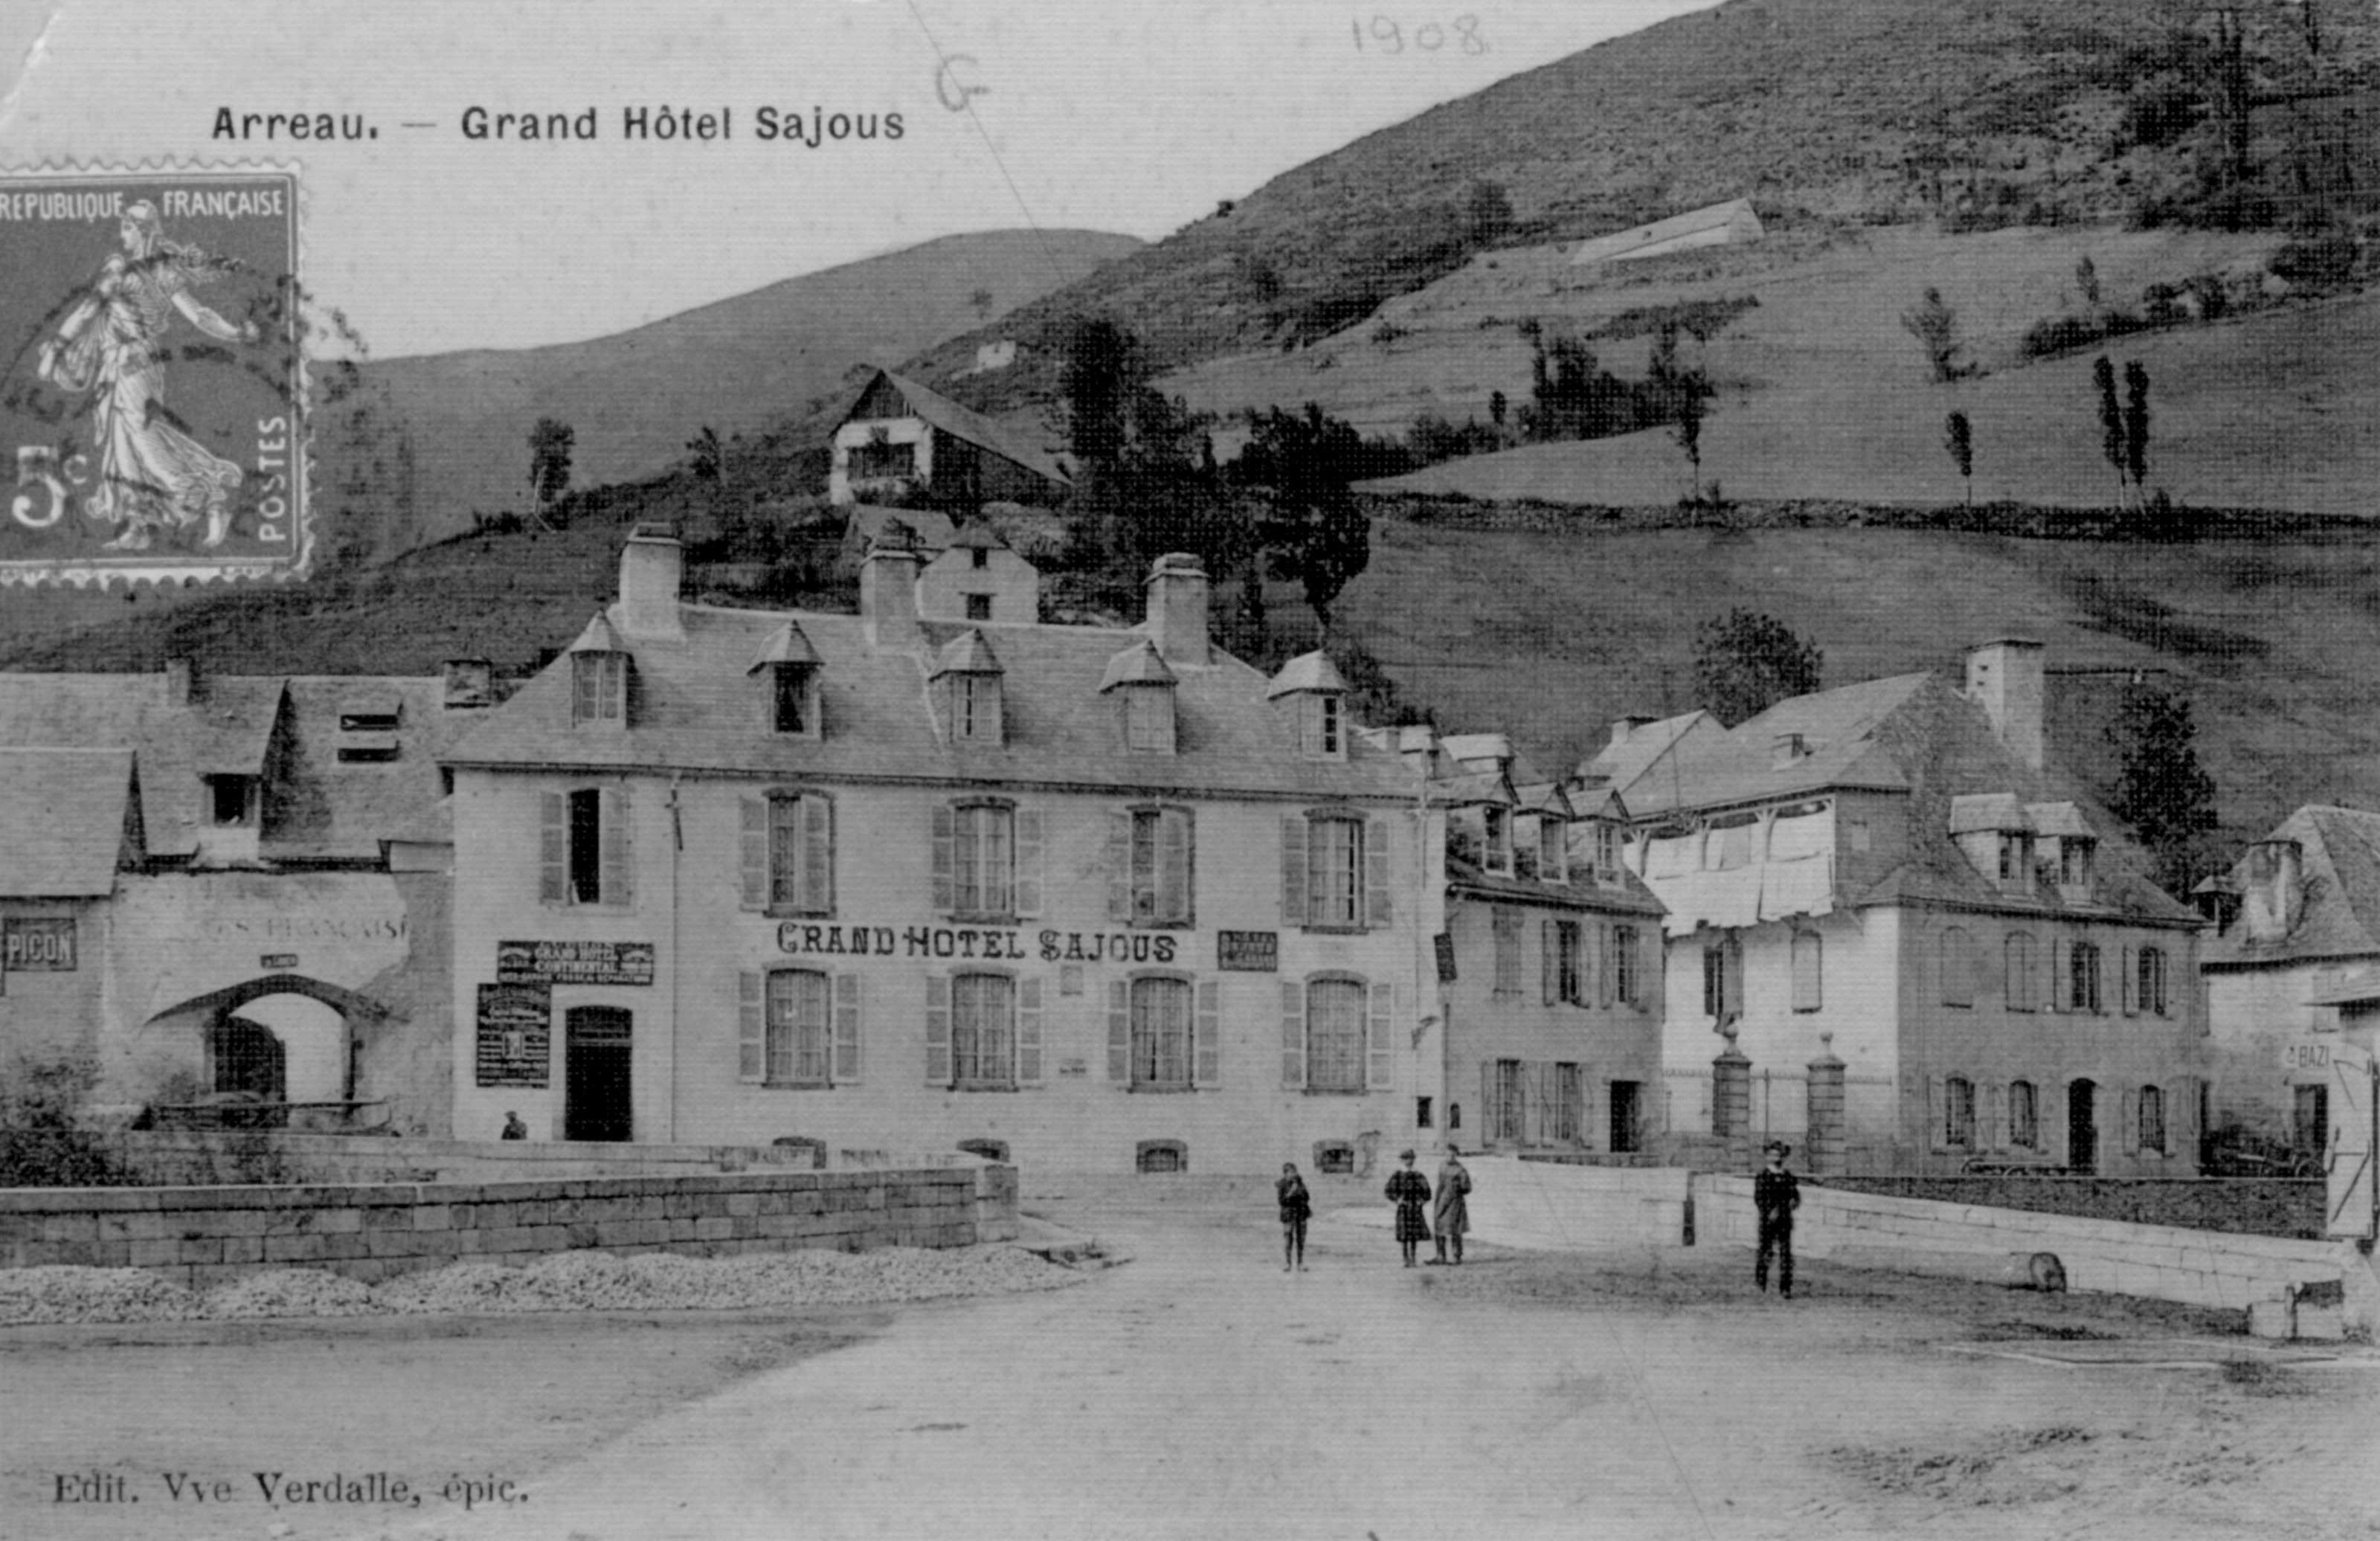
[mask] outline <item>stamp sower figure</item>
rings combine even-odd
[[[228,494],[243,480],[240,467],[212,453],[178,427],[164,398],[165,335],[171,314],[177,312],[200,333],[222,341],[256,341],[256,327],[231,322],[190,296],[189,288],[226,264],[164,238],[155,205],[142,200],[125,207],[118,228],[125,251],[109,256],[86,297],[74,306],[40,354],[40,375],[66,391],[93,393],[92,431],[98,455],[98,486],[87,504],[91,517],[124,527],[108,549],[146,550],[153,529],[191,525],[203,514],[208,522],[204,546],[220,546],[229,531]]]
[[[1310,1195],[1294,1163],[1285,1163],[1277,1185],[1280,1219],[1283,1228],[1284,1248],[1284,1271],[1305,1271],[1303,1254],[1311,1209]]]
[[[1446,1264],[1451,1241],[1453,1265],[1460,1266],[1463,1256],[1463,1238],[1468,1228],[1466,1197],[1471,1189],[1471,1178],[1459,1159],[1459,1148],[1451,1143],[1438,1176],[1435,1208],[1437,1263]]]
[[[526,1140],[528,1134],[528,1126],[516,1110],[507,1110],[501,1135],[502,1140]]]
[[[1431,1187],[1427,1178],[1415,1170],[1415,1152],[1409,1148],[1401,1153],[1402,1169],[1391,1175],[1386,1187],[1386,1196],[1396,1205],[1395,1233],[1402,1249],[1403,1267],[1416,1267],[1417,1244],[1431,1235],[1427,1207],[1431,1198]]]
[[[1767,1289],[1771,1249],[1778,1255],[1780,1295],[1788,1300],[1792,1297],[1793,1263],[1791,1244],[1793,1213],[1800,1202],[1797,1178],[1783,1167],[1791,1147],[1782,1141],[1771,1141],[1766,1147],[1767,1168],[1755,1176],[1755,1202],[1758,1219],[1758,1247],[1755,1265],[1755,1282],[1764,1292]]]

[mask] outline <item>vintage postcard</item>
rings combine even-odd
[[[2347,1537],[2380,1535],[2379,1037],[2380,14],[2368,0],[725,0],[725,4],[43,0],[0,14],[0,1535],[52,1541],[721,1537]]]

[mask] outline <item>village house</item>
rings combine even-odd
[[[1664,1077],[1671,1128],[1802,1143],[1814,1170],[1946,1171],[1982,1162],[2121,1175],[2194,1174],[2206,1105],[2204,1017],[2196,988],[2198,918],[2140,877],[2091,806],[2046,758],[2044,649],[2010,638],[1971,649],[1962,689],[1925,673],[1866,682],[1785,700],[1731,730],[1683,718],[1665,723],[1655,753],[1640,753],[1631,719],[1583,770],[1623,798],[1633,826],[1628,863],[1669,910]]]
[[[1710,246],[1745,244],[1764,238],[1767,232],[1749,199],[1740,198],[1584,241],[1572,254],[1571,264],[1577,266],[1645,259]]]
[[[1435,1022],[1424,1021],[1420,1126],[1467,1150],[1622,1155],[1643,1151],[1658,1128],[1662,1008],[1660,904],[1621,859],[1627,811],[1607,788],[1571,794],[1536,770],[1500,733],[1449,735],[1416,727],[1382,731],[1424,775],[1433,824],[1420,916],[1437,981]]]
[[[623,549],[619,595],[564,655],[455,747],[456,1131],[487,1138],[516,1110],[537,1137],[736,1143],[813,1139],[839,1148],[975,1149],[1060,1170],[1257,1171],[1413,1131],[1417,804],[1411,772],[1352,732],[1342,683],[1317,654],[1269,678],[1210,645],[1207,576],[1189,556],[1162,557],[1148,580],[1148,619],[1134,628],[1062,625],[941,610],[965,592],[920,583],[918,552],[893,533],[868,559],[858,615],[729,609],[681,602],[678,542],[640,531]]]
[[[475,660],[451,663],[443,678],[207,675],[184,659],[153,674],[12,674],[0,682],[0,1050],[36,1062],[89,1055],[101,1072],[95,1101],[119,1110],[237,1093],[269,1103],[313,1104],[285,1110],[295,1123],[354,1124],[444,1135],[450,1101],[446,894],[451,847],[438,755],[492,698],[490,666]]]
[[[866,502],[903,506],[923,501],[973,507],[993,500],[1039,505],[1055,504],[1071,491],[1071,477],[1062,462],[1030,438],[903,376],[880,369],[832,432],[829,502],[839,504]]]
[[[2202,884],[2198,894],[2216,928],[2204,943],[2202,962],[2209,1013],[2215,1129],[2236,1127],[2289,1144],[2311,1161],[2324,1158],[2332,1126],[2334,1051],[2343,1047],[2369,1057],[2380,1040],[2380,812],[2313,804],[2300,808],[2250,849],[2226,877]]]

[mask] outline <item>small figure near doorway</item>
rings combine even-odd
[[[526,1140],[528,1136],[528,1127],[516,1111],[508,1110],[500,1137],[504,1141]]]
[[[1401,1170],[1391,1174],[1386,1188],[1385,1196],[1396,1206],[1395,1234],[1402,1249],[1403,1267],[1416,1267],[1417,1244],[1431,1237],[1428,1206],[1432,1196],[1428,1180],[1415,1169],[1415,1154],[1411,1148],[1401,1152]]]
[[[1755,1283],[1762,1292],[1767,1292],[1772,1249],[1778,1257],[1781,1298],[1792,1299],[1793,1263],[1791,1243],[1793,1214],[1800,1202],[1797,1178],[1783,1166],[1791,1147],[1783,1141],[1773,1140],[1765,1148],[1767,1167],[1755,1176],[1754,1198],[1758,1220],[1758,1246],[1755,1264]]]

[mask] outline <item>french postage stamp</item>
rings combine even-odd
[[[7,516],[0,521],[0,584],[155,582],[273,576],[303,570],[309,552],[303,341],[298,309],[299,182],[292,168],[170,168],[0,171],[0,443],[6,460]]]

